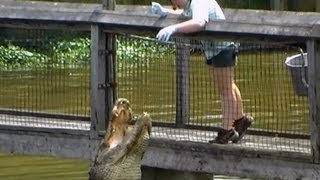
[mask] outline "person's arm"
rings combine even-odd
[[[192,11],[192,15],[191,20],[188,20],[184,22],[176,24],[176,32],[179,33],[189,33],[196,32],[200,31],[204,29],[206,24],[209,20],[209,5],[207,0],[193,0],[192,4],[191,2],[189,9],[190,7]]]
[[[164,17],[168,15],[167,14],[171,13],[170,14],[180,15],[182,12],[182,10],[176,10],[163,7],[158,3],[154,2],[152,2],[152,6],[151,9],[152,13],[160,15],[160,17]]]
[[[158,40],[163,41],[167,41],[170,39],[171,35],[178,32],[179,33],[188,33],[200,31],[204,29],[205,27],[206,21],[202,20],[204,21],[194,20],[193,19],[180,23],[168,26],[160,30],[156,37],[157,37]]]
[[[168,12],[168,13],[176,15],[181,15],[183,11],[184,10],[179,9],[173,10],[175,9],[170,9],[166,8]]]
[[[158,40],[163,41],[168,41],[170,38],[170,36],[176,33],[188,33],[197,32],[202,30],[206,27],[205,26],[209,19],[209,10],[207,2],[208,1],[200,0],[197,2],[191,4],[192,14],[192,19],[176,24],[168,26],[160,30],[156,37],[157,37]],[[160,9],[163,7],[159,6],[161,7]]]
[[[206,24],[206,21],[201,21],[192,19],[187,21],[186,21],[175,25],[176,29],[176,32],[179,33],[189,33],[196,32],[200,31],[204,29]]]

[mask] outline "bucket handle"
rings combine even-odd
[[[303,84],[307,89],[309,86],[309,85],[306,80],[305,71],[305,67],[304,69],[305,65],[305,61],[304,54],[303,50],[299,47],[299,49],[301,56],[302,62],[301,75]]]

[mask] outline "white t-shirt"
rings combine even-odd
[[[191,18],[195,20],[200,20],[200,21],[204,20],[207,22],[209,22],[209,20],[216,20],[218,19],[225,20],[225,16],[222,10],[218,4],[215,0],[189,0],[186,6],[183,11],[183,15],[189,18]]]
[[[188,18],[195,20],[208,22],[211,20],[224,20],[226,19],[224,14],[221,8],[218,3],[214,0],[189,0],[182,13],[182,15]],[[201,43],[203,47],[206,59],[210,59],[214,56],[218,54],[222,49],[231,44],[232,44],[232,42],[220,41],[207,41],[201,40]]]

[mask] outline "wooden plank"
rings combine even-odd
[[[134,30],[148,29],[152,31],[160,29],[162,27],[182,21],[175,16],[169,16],[166,18],[160,18],[150,12],[150,6],[117,6],[115,11],[110,11],[102,10],[100,5],[88,5],[84,8],[82,4],[75,4],[61,3],[53,3],[51,6],[47,3],[43,4],[35,2],[31,4],[24,2],[17,1],[9,3],[0,2],[0,20],[3,26],[19,22],[26,25],[33,22],[42,23],[48,26],[52,23],[54,24],[77,25],[103,24],[106,28],[121,27],[124,29],[136,29]],[[318,13],[277,12],[267,11],[239,10],[232,10],[226,9],[227,21],[217,21],[209,23],[204,34],[217,35],[224,35],[226,31],[230,35],[244,38],[249,37],[254,37],[258,39],[265,38],[270,38],[279,39],[280,43],[285,38],[293,39],[300,38],[304,40],[312,38],[316,38],[320,39],[320,34],[310,34],[310,29],[316,24],[320,24]]]
[[[189,120],[189,105],[190,107],[189,98],[189,71],[190,51],[190,47],[186,45],[188,45],[188,39],[179,39],[177,44],[176,47],[176,123],[177,127],[183,127]]]
[[[239,9],[225,9],[224,12],[226,16],[227,21],[230,22],[238,22],[251,24],[270,25],[279,26],[277,25],[287,26],[308,27],[312,26],[316,24],[320,24],[319,13],[309,12],[301,12],[279,11],[256,10],[245,9],[247,10]]]
[[[103,9],[108,10],[115,10],[116,3],[115,0],[102,0]]]
[[[91,30],[91,73],[90,71],[91,77],[91,116],[91,137],[98,137],[98,132],[104,130],[106,126],[105,124],[106,116],[106,105],[105,101],[106,97],[105,88],[106,84],[106,75],[105,77],[106,71],[106,58],[105,54],[106,50],[106,38],[105,34],[100,27],[96,25],[92,25]]]
[[[116,68],[115,63],[116,59],[115,38],[113,34],[107,32],[106,37],[106,44],[107,42],[106,51],[106,67],[105,73],[106,81],[105,94],[106,92],[105,100],[106,116],[105,125],[105,129],[107,129],[108,125],[111,120],[110,118],[110,114],[113,108],[116,98]]]
[[[0,133],[0,137],[1,145],[0,150],[3,152],[13,153],[38,155],[55,156],[60,157],[71,158],[92,159],[95,155],[97,151],[99,140],[89,138],[88,135],[73,135],[53,133],[50,134],[41,132],[33,133],[29,131],[23,131],[15,130],[11,132],[1,129]]]
[[[281,179],[295,179],[299,178],[306,179],[314,179],[319,176],[320,168],[319,164],[312,164],[309,160],[309,156],[306,154],[294,153],[288,153],[278,152],[266,149],[262,149],[257,146],[258,150],[254,148],[250,149],[235,144],[229,145],[225,145],[202,143],[198,143],[183,141],[179,141],[164,139],[151,139],[150,145],[144,155],[142,165],[145,166],[183,171],[202,172],[217,174],[231,175],[243,177],[251,177],[268,179],[272,179],[276,178]]]
[[[151,137],[152,137],[143,159],[142,165],[150,167],[178,170],[180,171],[207,172],[215,174],[221,174],[252,177],[261,177],[269,179],[276,177],[282,179],[294,179],[299,178],[313,179],[319,176],[319,165],[310,163],[310,141],[305,139],[294,139],[295,143],[291,143],[293,139],[277,137],[277,141],[272,137],[255,136],[247,135],[241,143],[225,145],[213,144],[205,143],[212,137],[217,135],[212,131],[195,130],[176,128],[153,127]],[[87,159],[94,157],[101,137],[97,139],[92,139],[88,137],[89,128],[79,130],[61,129],[55,129],[46,122],[36,124],[38,127],[31,127],[36,120],[30,118],[25,121],[29,121],[30,127],[0,125],[0,140],[1,142],[0,151],[7,152],[13,152],[29,154],[46,155]],[[9,119],[11,123],[20,120],[13,117]],[[90,122],[79,122],[77,123],[87,123],[87,128]],[[60,124],[66,123],[63,119]]]
[[[7,116],[0,116],[0,130],[2,133],[19,134],[39,135],[44,136],[49,135],[61,137],[68,136],[85,136],[89,138],[90,132],[90,122],[74,121],[71,122],[63,119],[37,118],[23,117],[11,116],[5,115]],[[310,140],[306,139],[294,138],[294,143],[292,142],[293,138],[281,137],[277,137],[276,140],[274,136],[252,135],[247,134],[244,138],[241,143],[235,144],[229,144],[226,150],[230,151],[239,149],[240,148],[249,151],[251,150],[263,152],[263,156],[271,158],[281,158],[287,160],[294,157],[294,161],[305,162],[310,162],[311,153],[310,146]],[[196,142],[201,144],[206,143],[218,134],[216,131],[195,129],[177,128],[164,127],[152,126],[151,139],[162,139],[183,142]],[[105,131],[103,131],[97,139],[99,139],[104,136]],[[299,159],[299,155],[307,156],[308,158]],[[159,142],[155,144],[151,144],[151,146],[158,146]],[[168,144],[167,148],[171,148],[172,145]]]
[[[281,11],[286,10],[287,2],[287,0],[270,0],[271,11],[272,10]]]
[[[143,165],[151,167],[172,167],[172,169],[190,171],[191,168],[193,172],[215,172],[218,174],[225,174],[229,173],[244,176],[256,175],[268,177],[272,176],[287,177],[282,179],[297,179],[289,177],[310,177],[308,179],[314,179],[320,176],[312,176],[319,171],[319,165],[314,165],[309,162],[309,155],[304,153],[287,152],[278,152],[274,150],[265,149],[267,148],[276,148],[280,145],[267,144],[261,147],[251,143],[251,148],[247,148],[242,144],[221,145],[195,142],[191,142],[163,139],[168,136],[175,137],[181,137],[182,132],[187,136],[191,133],[184,130],[175,129],[175,131],[168,129],[167,134],[159,138],[152,138],[143,159]],[[0,149],[2,152],[44,155],[73,158],[90,159],[96,154],[99,142],[99,139],[94,140],[90,139],[87,134],[69,134],[57,132],[36,131],[32,132],[27,129],[27,132],[15,127],[3,129],[0,125],[0,140],[1,144]],[[160,135],[164,128],[153,128],[154,135]],[[191,137],[197,139],[204,136],[199,133],[193,133],[199,137]],[[264,137],[257,137],[261,141],[266,142],[266,139],[261,139]],[[292,144],[292,139],[288,139],[288,144]]]
[[[314,163],[320,163],[320,70],[319,72],[320,66],[320,41],[309,41],[307,42],[308,64],[308,83],[309,85],[308,90],[309,110],[310,128],[311,140],[310,138],[311,144],[311,149],[313,157],[312,159]]]

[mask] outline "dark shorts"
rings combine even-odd
[[[211,65],[215,67],[231,67],[236,65],[236,57],[237,55],[236,50],[236,46],[234,45],[230,45],[224,49],[221,50],[218,54],[214,56],[210,59],[207,59],[206,62],[207,65]]]

